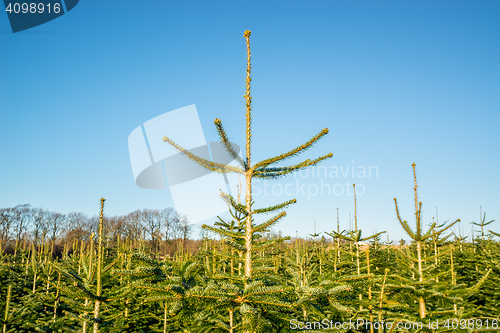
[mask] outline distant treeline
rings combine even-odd
[[[99,216],[91,216],[78,212],[63,214],[42,209],[25,204],[9,208],[0,208],[0,245],[7,253],[16,251],[18,247],[33,243],[37,246],[49,243],[56,252],[61,251],[64,245],[71,245],[76,241],[86,243],[90,241],[92,235],[96,235],[99,222]],[[136,210],[126,215],[104,217],[105,232],[103,236],[107,245],[114,244],[119,238],[135,244],[141,242],[155,252],[166,254],[176,252],[178,242],[194,250],[197,242],[188,239],[192,230],[188,220],[185,216],[177,214],[173,208],[166,208],[161,210],[151,209]]]

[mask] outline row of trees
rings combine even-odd
[[[396,200],[396,216],[407,235],[412,239],[412,245],[396,248],[379,244],[382,232],[369,236],[363,235],[357,224],[357,201],[354,195],[354,229],[332,231],[333,249],[321,242],[288,241],[290,237],[266,237],[277,223],[286,215],[284,208],[295,203],[295,199],[269,207],[256,207],[252,194],[252,180],[256,178],[275,179],[315,164],[333,155],[328,154],[290,166],[276,166],[279,162],[295,156],[311,147],[329,131],[324,129],[309,141],[286,153],[251,164],[250,30],[244,33],[247,47],[246,108],[246,142],[244,159],[233,149],[219,119],[215,120],[218,133],[228,152],[239,163],[237,167],[213,162],[194,155],[168,138],[163,138],[188,157],[207,169],[222,173],[234,172],[245,176],[245,188],[240,187],[237,198],[221,192],[222,198],[228,203],[232,219],[220,219],[212,225],[202,225],[203,230],[221,237],[221,241],[216,242],[205,237],[200,251],[195,254],[181,248],[175,256],[159,258],[158,253],[142,246],[146,233],[153,244],[167,237],[170,227],[165,227],[165,216],[152,214],[150,218],[129,216],[126,223],[129,227],[119,227],[121,221],[104,218],[104,199],[101,199],[98,233],[87,244],[74,242],[72,253],[63,255],[60,261],[51,257],[47,248],[21,247],[17,254],[4,255],[0,248],[0,296],[0,309],[4,309],[3,332],[89,332],[93,327],[93,333],[118,332],[209,332],[250,333],[306,331],[313,332],[357,332],[370,333],[459,331],[466,332],[500,329],[500,243],[493,240],[494,232],[485,232],[486,220],[474,224],[481,227],[481,237],[467,244],[461,236],[450,242],[446,234],[457,221],[447,225],[432,224],[428,229],[423,226],[422,202],[418,201],[416,172],[414,163],[415,224],[402,220]],[[106,246],[116,228],[129,237],[142,238],[138,247],[126,238]],[[257,221],[258,217],[273,212],[277,215]],[[371,244],[365,250],[360,245],[369,239]],[[137,230],[130,226],[139,221],[142,228]]]
[[[0,243],[4,248],[11,246],[15,248],[20,244],[32,242],[36,245],[46,242],[71,244],[74,240],[86,242],[90,240],[91,235],[96,233],[99,220],[99,216],[90,216],[79,212],[64,214],[50,211],[24,204],[9,208],[0,208]],[[108,217],[104,219],[106,233],[104,237],[108,241],[112,241],[118,238],[134,241],[149,240],[152,247],[157,248],[162,241],[186,240],[191,232],[191,227],[187,218],[178,214],[171,207],[161,210],[151,209],[137,210],[125,215]]]

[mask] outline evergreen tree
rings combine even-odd
[[[432,237],[438,237],[460,220],[457,220],[437,230],[435,222],[426,232],[422,227],[422,202],[418,202],[417,189],[417,181],[415,167],[415,163],[413,163],[415,206],[416,230],[412,229],[406,220],[401,219],[397,202],[395,198],[397,218],[404,229],[414,242],[414,247],[406,247],[406,252],[398,250],[401,256],[400,266],[407,268],[403,272],[393,275],[397,283],[389,285],[397,294],[396,299],[409,308],[404,314],[400,312],[400,318],[410,322],[419,321],[424,323],[424,327],[430,329],[425,323],[424,318],[431,319],[440,319],[440,328],[445,324],[445,319],[469,318],[471,313],[466,311],[466,298],[478,290],[487,277],[490,271],[483,275],[475,286],[467,288],[463,285],[453,285],[442,280],[438,283],[440,275],[444,275],[445,272],[432,271],[437,265],[428,263],[449,253],[451,249],[434,255],[426,256],[424,242]],[[462,306],[457,311],[454,305],[458,303]],[[417,305],[416,312],[413,304]]]
[[[234,223],[221,221],[222,225],[217,228],[206,225],[202,226],[222,236],[228,245],[232,247],[236,253],[242,254],[244,269],[244,274],[240,276],[219,273],[213,277],[220,278],[217,283],[219,296],[212,298],[218,306],[228,308],[225,322],[232,322],[235,309],[243,315],[241,327],[243,331],[248,332],[261,331],[269,328],[272,323],[266,319],[279,320],[281,310],[293,306],[280,298],[279,294],[284,292],[284,287],[271,282],[273,269],[266,264],[266,260],[259,258],[258,252],[284,241],[284,237],[260,241],[262,235],[275,225],[287,214],[283,211],[259,224],[255,222],[256,215],[267,214],[279,211],[296,202],[295,199],[273,206],[264,208],[254,208],[252,181],[257,178],[262,179],[276,179],[316,164],[328,158],[333,157],[331,153],[312,160],[307,159],[297,164],[289,166],[276,166],[280,162],[298,155],[311,147],[319,140],[328,133],[328,129],[324,129],[307,142],[286,153],[275,156],[256,163],[252,163],[251,137],[252,99],[250,90],[252,78],[251,71],[250,30],[244,32],[247,48],[246,90],[244,97],[246,102],[245,157],[241,158],[232,146],[219,118],[214,120],[215,125],[222,143],[230,155],[239,163],[239,167],[231,166],[213,162],[199,157],[190,152],[168,138],[164,136],[164,141],[170,143],[188,158],[196,162],[210,171],[221,173],[236,173],[242,175],[245,180],[245,190],[244,203],[239,203],[230,193],[221,193],[222,198],[230,205],[236,218]],[[200,295],[214,293],[215,291],[205,289]],[[241,259],[233,255],[230,260],[238,261]],[[231,231],[233,225],[239,227]],[[233,331],[231,324],[229,330]]]
[[[121,315],[121,313],[108,314],[103,305],[112,306],[125,298],[127,291],[125,287],[112,285],[112,280],[107,277],[112,277],[112,269],[117,263],[119,258],[115,256],[107,255],[103,243],[103,223],[104,205],[105,199],[102,197],[99,218],[99,231],[97,242],[97,258],[94,257],[93,242],[91,242],[91,247],[87,258],[82,258],[81,263],[83,272],[79,274],[73,267],[69,266],[65,267],[55,264],[52,265],[58,272],[64,276],[69,283],[65,286],[57,285],[57,292],[62,291],[64,295],[61,299],[68,304],[73,310],[77,310],[80,314],[74,314],[71,312],[67,312],[68,315],[72,315],[77,319],[81,320],[82,326],[82,332],[85,333],[90,324],[94,333],[100,332],[100,326],[108,324],[117,317]]]

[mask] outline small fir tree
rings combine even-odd
[[[241,158],[232,146],[219,118],[214,120],[215,125],[222,143],[230,155],[238,162],[239,166],[231,166],[210,161],[197,156],[177,144],[167,137],[163,140],[176,148],[187,157],[210,171],[221,173],[236,173],[242,175],[245,180],[245,188],[244,203],[239,203],[230,193],[221,193],[222,198],[230,205],[234,214],[238,214],[234,224],[222,221],[218,229],[204,224],[203,228],[208,229],[222,236],[228,245],[232,247],[236,253],[241,253],[244,267],[244,274],[236,278],[227,274],[218,274],[222,279],[217,283],[220,295],[213,301],[221,304],[223,298],[224,307],[228,308],[226,322],[231,321],[234,315],[234,310],[238,309],[243,316],[243,330],[247,332],[263,330],[273,325],[266,318],[278,319],[280,315],[279,310],[292,306],[276,296],[285,290],[279,285],[273,285],[268,278],[274,270],[266,265],[265,259],[259,257],[258,253],[283,241],[287,238],[282,237],[261,241],[262,235],[279,222],[286,214],[283,209],[297,201],[293,199],[274,206],[263,208],[254,208],[252,185],[253,179],[277,179],[292,173],[316,164],[328,158],[333,157],[331,153],[312,160],[307,159],[297,164],[289,166],[276,166],[280,162],[296,156],[310,148],[328,133],[328,129],[324,129],[307,142],[288,152],[261,161],[256,163],[252,163],[251,136],[252,107],[251,86],[251,70],[250,31],[246,29],[244,33],[247,49],[246,90],[244,97],[246,102],[245,157]],[[278,211],[282,212],[259,224],[255,224],[255,217],[262,214],[267,214]],[[233,262],[240,259],[236,257],[232,257]]]

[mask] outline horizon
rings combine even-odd
[[[25,204],[65,214],[78,211],[93,217],[98,211],[100,197],[106,198],[105,216],[120,216],[139,209],[174,207],[170,190],[144,190],[135,184],[126,140],[133,129],[156,116],[195,103],[207,142],[219,141],[212,120],[220,118],[232,142],[244,147],[245,44],[243,30],[252,30],[253,157],[256,161],[291,150],[327,126],[331,132],[296,161],[333,152],[334,157],[312,168],[271,183],[255,183],[262,193],[255,196],[257,206],[276,204],[293,198],[297,199],[275,231],[291,237],[310,235],[315,219],[317,232],[336,230],[336,211],[339,207],[341,230],[347,229],[354,210],[352,183],[357,184],[357,222],[364,235],[387,230],[392,241],[407,237],[396,217],[393,198],[397,197],[402,219],[414,222],[412,162],[417,164],[418,189],[426,225],[438,216],[440,222],[461,219],[461,230],[470,237],[471,220],[478,222],[479,205],[486,214],[492,230],[499,232],[499,152],[500,134],[495,125],[500,124],[500,66],[497,60],[500,55],[500,3],[494,1],[441,3],[426,1],[411,4],[389,1],[376,5],[364,0],[347,3],[320,2],[313,4],[278,1],[271,4],[259,1],[250,4],[185,2],[178,4],[159,2],[152,5],[133,3],[122,6],[90,0],[81,3],[64,16],[24,32],[11,34],[6,13],[0,17],[0,41],[2,70],[0,107],[4,128],[0,133],[0,209]]]

